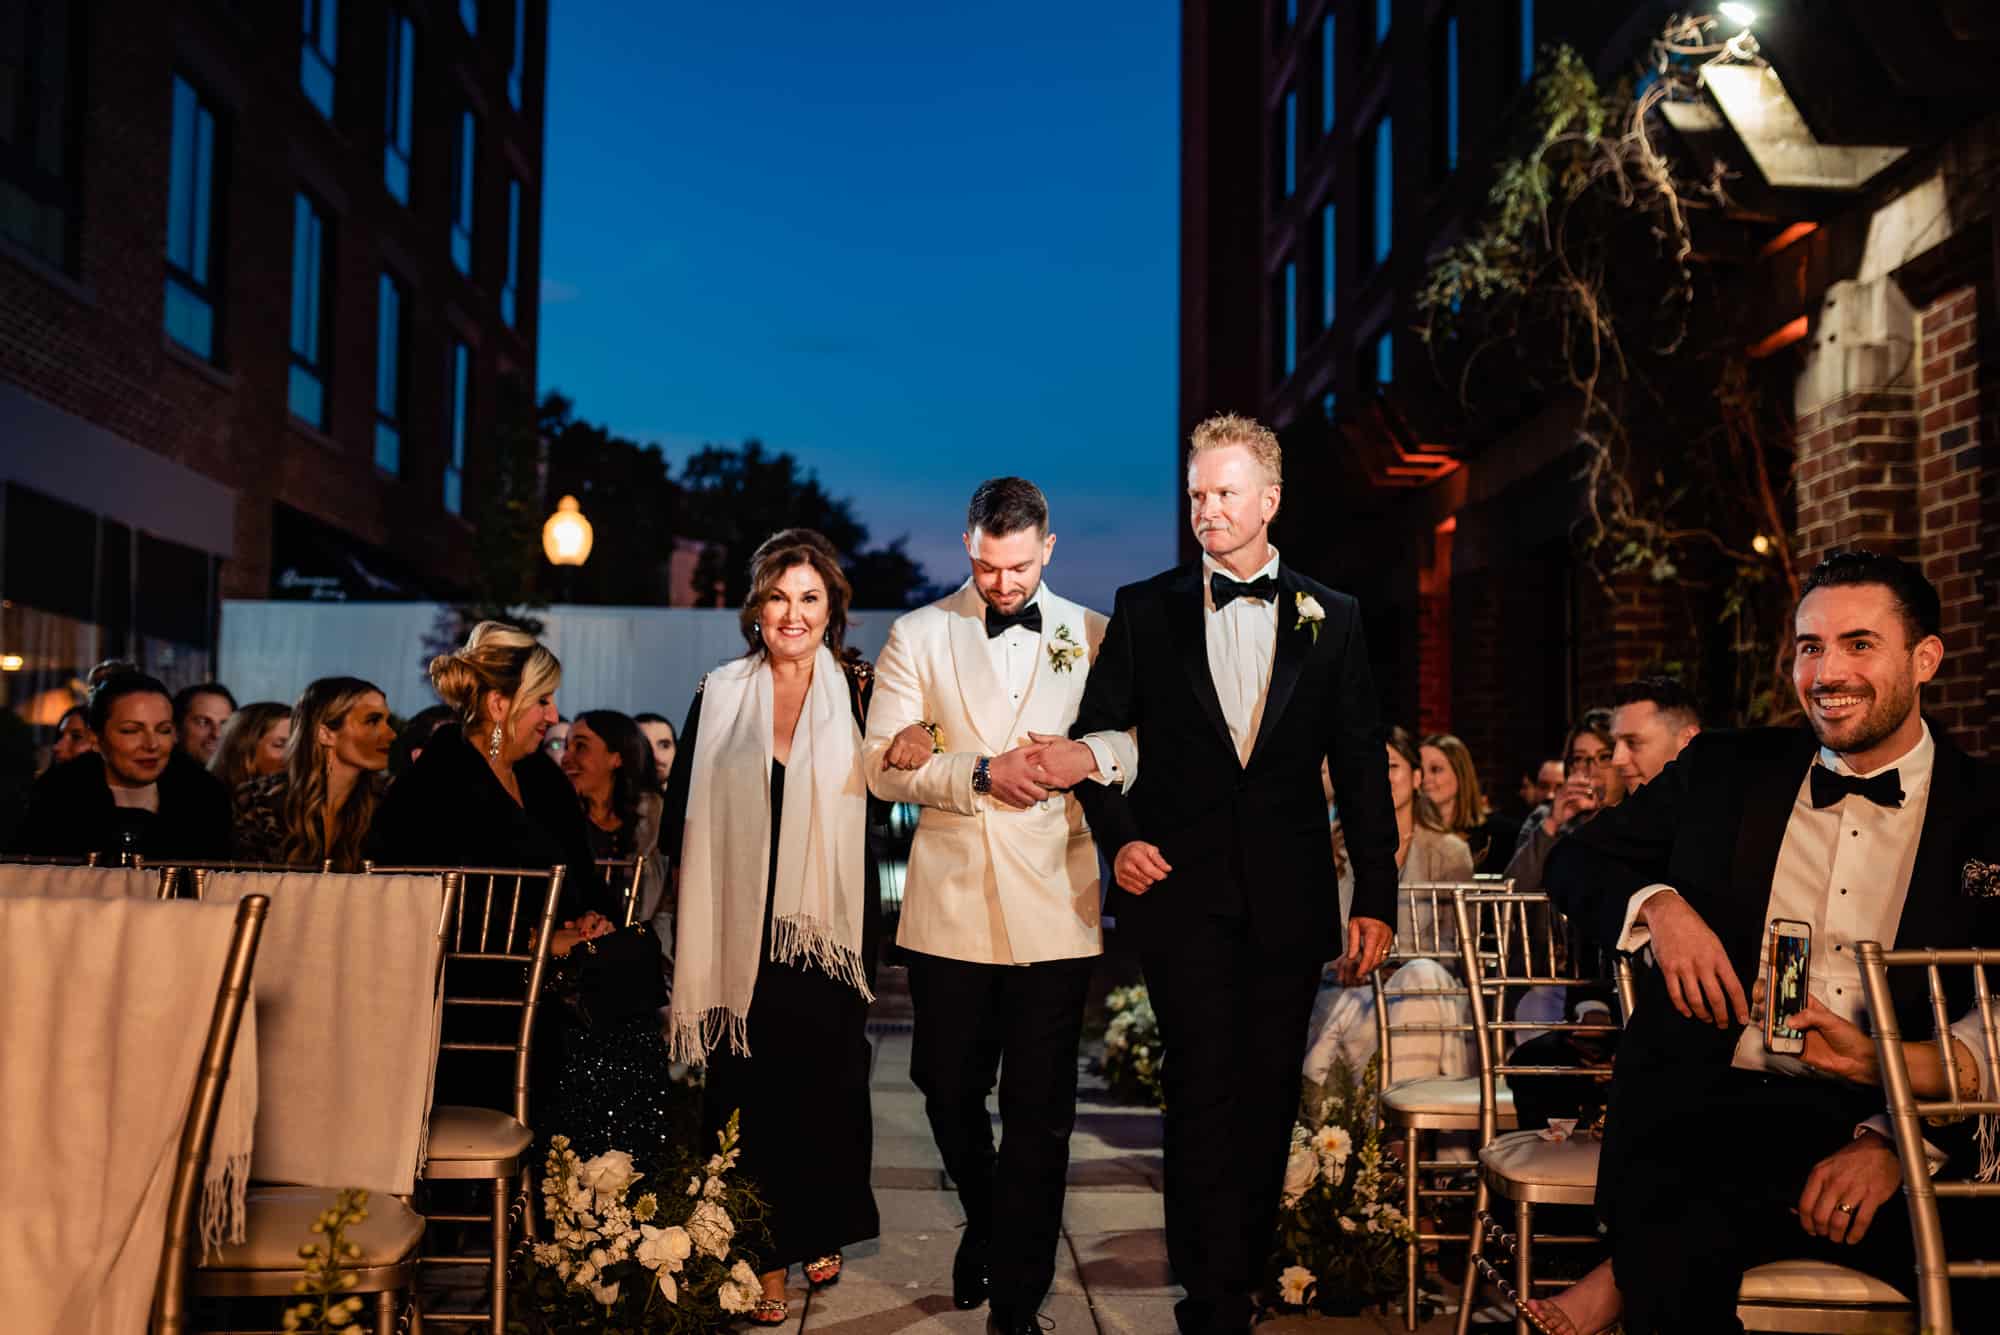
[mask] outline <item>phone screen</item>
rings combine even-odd
[[[1803,1038],[1803,1034],[1786,1026],[1782,1020],[1803,1011],[1807,1005],[1810,938],[1806,934],[1794,935],[1775,929],[1772,935],[1772,1003],[1770,1012],[1769,1031],[1772,1038],[1796,1042]]]

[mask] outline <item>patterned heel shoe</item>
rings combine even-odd
[[[1521,1314],[1533,1329],[1543,1335],[1578,1335],[1577,1329],[1564,1312],[1550,1300],[1537,1299],[1521,1304]]]
[[[843,1262],[842,1255],[837,1252],[806,1262],[802,1267],[804,1274],[812,1288],[819,1289],[836,1283],[842,1274]]]
[[[786,1300],[780,1299],[759,1298],[748,1317],[752,1324],[763,1326],[777,1326],[785,1324],[788,1319],[788,1304]]]

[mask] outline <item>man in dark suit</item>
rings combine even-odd
[[[1618,1054],[1597,1192],[1628,1332],[1737,1331],[1737,1290],[1745,1270],[1776,1259],[1811,1256],[1867,1271],[1908,1290],[1914,1266],[1906,1216],[1895,1202],[1902,1178],[1873,1079],[1842,1079],[1810,1041],[1803,1059],[1769,1052],[1749,1000],[1768,979],[1767,924],[1778,917],[1811,924],[1810,988],[1817,1012],[1854,1026],[1866,1015],[1854,945],[1870,938],[1896,947],[1993,945],[1998,901],[1965,893],[1961,873],[1969,861],[1994,861],[2000,780],[1923,721],[1920,695],[1942,660],[1937,592],[1916,568],[1893,558],[1855,551],[1830,556],[1808,576],[1795,616],[1794,684],[1811,729],[1770,728],[1700,734],[1653,782],[1558,846],[1547,869],[1550,892],[1597,937],[1653,954]],[[1933,1034],[1921,978],[1897,978],[1898,1020],[1911,1038]],[[1929,1133],[1952,1173],[1968,1173],[1976,1157],[1963,1127]],[[1965,1067],[1991,1090],[1975,1032],[1964,1018],[1954,1025]],[[1971,993],[1954,978],[1950,1014],[1967,1016]],[[1603,1313],[1566,1312],[1579,1328],[1596,1329]]]
[[[1307,1026],[1323,963],[1341,953],[1338,896],[1319,770],[1329,763],[1355,882],[1343,969],[1356,979],[1381,963],[1395,914],[1397,832],[1388,790],[1385,745],[1356,602],[1283,566],[1267,535],[1281,495],[1281,454],[1275,436],[1253,420],[1230,416],[1207,421],[1193,434],[1188,469],[1191,520],[1204,560],[1122,589],[1083,697],[1072,735],[1137,728],[1140,762],[1132,791],[1088,782],[1075,790],[1123,891],[1109,905],[1122,931],[1135,938],[1165,1048],[1167,1241],[1170,1261],[1188,1296],[1176,1309],[1180,1328],[1191,1335],[1245,1329],[1258,1268],[1267,1259],[1298,1096]]]

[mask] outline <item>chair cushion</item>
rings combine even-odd
[[[484,1107],[460,1105],[435,1105],[431,1110],[426,1158],[430,1162],[457,1160],[495,1160],[521,1155],[533,1139],[530,1130],[508,1114]]]
[[[1432,1115],[1466,1115],[1477,1119],[1480,1111],[1480,1083],[1478,1077],[1428,1077],[1403,1081],[1389,1087],[1382,1095],[1383,1108],[1397,1112]],[[1512,1125],[1516,1119],[1512,1092],[1503,1080],[1498,1083],[1496,1091],[1496,1113],[1502,1125]]]
[[[1601,1142],[1591,1137],[1573,1137],[1561,1142],[1544,1140],[1539,1131],[1518,1131],[1498,1136],[1480,1152],[1480,1163],[1492,1173],[1509,1181],[1540,1187],[1589,1189],[1595,1186]]]
[[[1739,1292],[1739,1302],[1820,1303],[1906,1305],[1912,1300],[1886,1282],[1860,1271],[1827,1262],[1801,1259],[1767,1263],[1745,1273]]]
[[[295,1271],[303,1268],[298,1249],[315,1239],[311,1230],[320,1214],[336,1205],[337,1190],[298,1186],[253,1186],[247,1193],[245,1242],[225,1245],[200,1263],[205,1270]],[[387,1266],[403,1260],[415,1253],[425,1227],[425,1219],[393,1195],[371,1192],[366,1206],[367,1218],[347,1231],[345,1239],[361,1248],[361,1257],[348,1262],[349,1268]]]

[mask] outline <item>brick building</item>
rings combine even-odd
[[[1540,52],[1566,42],[1603,78],[1633,69],[1672,5],[1448,0],[1183,0],[1181,429],[1217,411],[1247,411],[1276,427],[1286,446],[1287,490],[1275,537],[1288,560],[1363,599],[1379,687],[1391,718],[1417,729],[1451,729],[1467,739],[1486,782],[1511,794],[1514,771],[1555,750],[1566,721],[1647,666],[1728,655],[1723,635],[1690,633],[1694,593],[1638,574],[1602,584],[1574,554],[1584,495],[1575,478],[1573,402],[1529,391],[1490,420],[1453,420],[1412,327],[1430,257],[1477,217]],[[1994,434],[1994,290],[1995,121],[1976,71],[2000,68],[2000,12],[1970,0],[1912,0],[1878,45],[1879,11],[1856,0],[1760,2],[1749,56],[1709,81],[1667,136],[1693,169],[1726,167],[1735,204],[1719,217],[1716,251],[1745,292],[1743,346],[1778,387],[1796,380],[1795,554],[1807,564],[1832,543],[1870,540],[1922,558],[1947,599],[1949,661],[1931,711],[1981,747],[1983,706],[2000,684],[1975,653],[1987,617],[2000,479],[1984,461]]]
[[[22,659],[6,681],[8,703],[40,724],[77,670],[113,653],[135,657],[173,682],[201,679],[211,666],[220,597],[404,597],[447,593],[466,575],[486,438],[506,378],[535,382],[547,7],[538,0],[314,0],[282,6],[211,0],[19,0],[0,23],[0,478],[4,484],[1,649]]]

